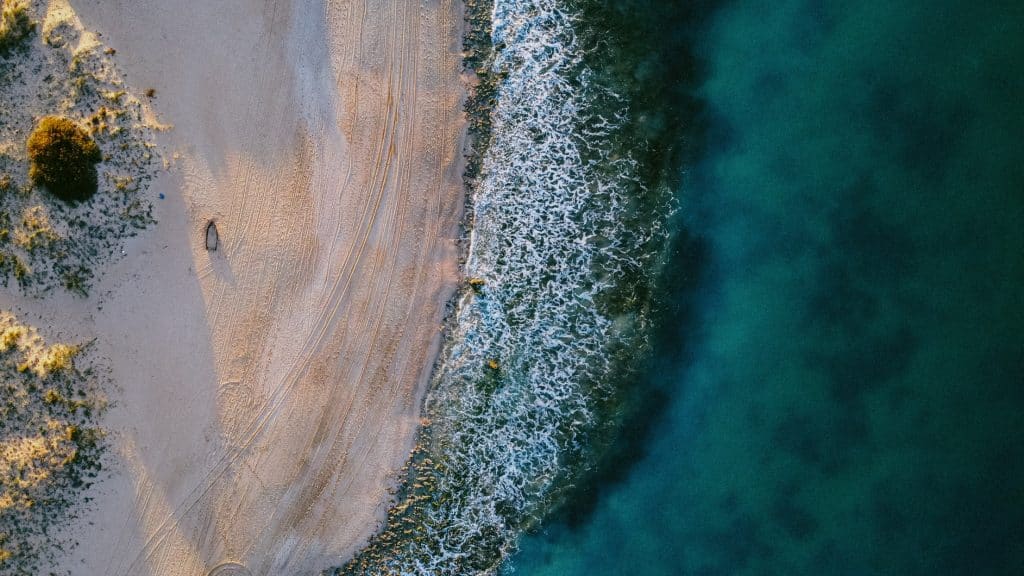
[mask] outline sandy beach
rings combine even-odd
[[[43,300],[5,294],[3,304],[47,332],[68,339],[97,338],[92,352],[110,368],[112,406],[104,422],[112,444],[112,474],[89,494],[96,499],[71,532],[78,544],[61,566],[76,575],[203,576],[222,563],[238,562],[254,575],[312,574],[345,561],[378,528],[387,507],[390,478],[407,458],[419,420],[419,404],[440,344],[442,316],[458,279],[456,240],[463,197],[461,178],[465,128],[460,57],[461,4],[456,1],[312,0],[70,0],[82,25],[114,49],[128,85],[138,92],[153,88],[152,120],[169,127],[157,141],[169,167],[153,181],[158,225],[126,244],[124,257],[103,271],[88,300],[57,293]],[[212,220],[219,234],[217,250],[207,251],[204,231]]]

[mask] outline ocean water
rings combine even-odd
[[[1024,5],[1018,2],[882,1],[674,2],[597,0],[578,4],[595,36],[621,42],[618,61],[595,62],[594,73],[620,83],[634,115],[631,125],[658,145],[638,162],[678,171],[671,263],[662,273],[652,359],[625,391],[631,395],[617,445],[572,489],[572,500],[522,538],[502,572],[528,576],[848,574],[852,575],[1023,574],[1024,564],[1024,177]]]
[[[949,2],[796,2],[624,0],[493,0],[489,55],[472,59],[495,81],[488,145],[474,166],[471,240],[464,273],[474,281],[463,293],[424,407],[425,425],[385,529],[337,574],[525,574],[529,575],[1024,574],[1024,466],[1024,440],[1016,420],[1024,402],[1024,170],[1021,166],[1023,9],[1010,3],[970,6]]]

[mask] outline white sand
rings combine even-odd
[[[70,0],[86,28],[102,33],[134,90],[157,89],[153,110],[174,129],[160,135],[165,156],[178,158],[151,188],[168,196],[157,205],[158,226],[127,245],[127,257],[105,270],[89,301],[62,296],[35,301],[7,295],[4,301],[49,336],[97,338],[96,353],[109,359],[116,403],[106,420],[119,461],[114,476],[97,487],[93,509],[73,531],[81,546],[69,553],[66,567],[75,575],[198,576],[227,560],[242,563],[255,575],[311,574],[347,559],[379,525],[386,509],[388,477],[405,462],[418,421],[419,401],[437,349],[442,311],[457,278],[456,229],[461,202],[462,90],[459,64],[461,9],[457,0]],[[217,221],[221,248],[212,254],[204,248],[206,222]]]

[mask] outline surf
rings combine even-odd
[[[493,572],[514,548],[517,535],[544,517],[579,471],[591,464],[593,441],[603,424],[600,412],[615,401],[615,384],[624,352],[644,349],[648,319],[629,288],[651,270],[650,261],[667,241],[666,223],[673,210],[669,195],[650,191],[639,173],[639,163],[624,145],[629,102],[597,79],[578,34],[579,15],[559,0],[495,0],[492,15],[493,63],[489,72],[500,79],[491,113],[491,132],[472,199],[472,226],[464,275],[475,280],[461,295],[454,321],[424,405],[425,426],[386,526],[364,551],[335,574]]]

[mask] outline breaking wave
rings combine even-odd
[[[495,0],[493,16],[494,75],[500,79],[492,115],[492,131],[473,199],[473,227],[465,274],[473,280],[459,301],[456,318],[425,403],[426,426],[407,470],[407,482],[389,515],[387,528],[337,574],[451,574],[493,572],[514,545],[516,533],[540,519],[587,456],[601,404],[614,394],[617,350],[643,348],[645,318],[626,287],[649,269],[655,247],[662,245],[670,207],[641,183],[637,163],[622,145],[628,104],[596,80],[577,35],[578,17],[559,0]]]

